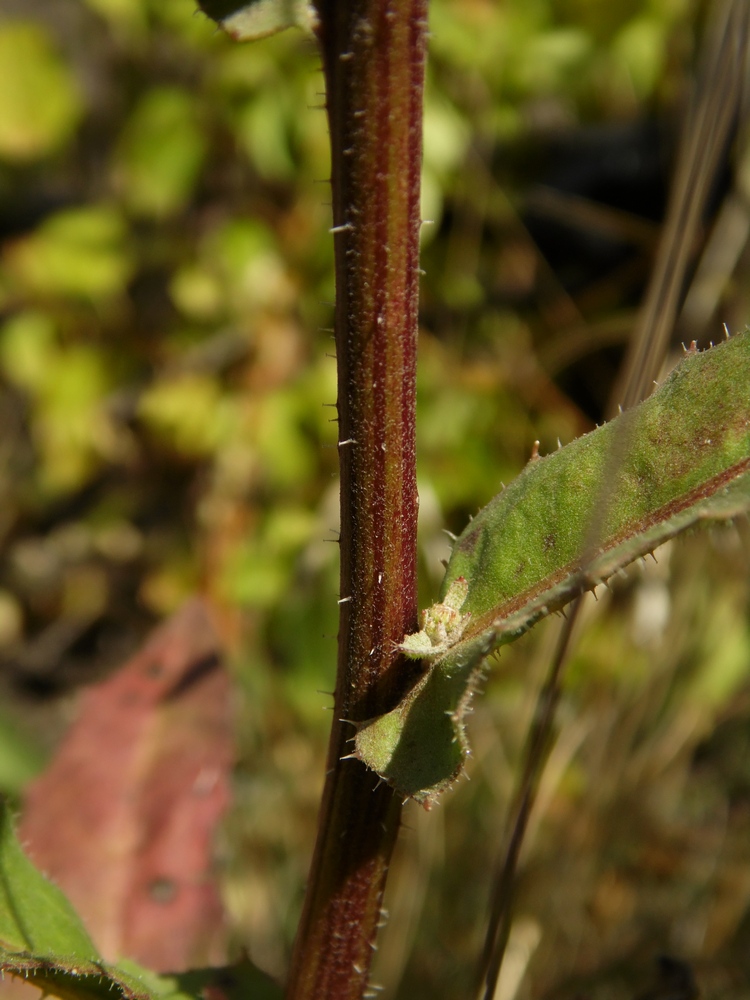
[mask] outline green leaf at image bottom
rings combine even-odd
[[[699,524],[730,519],[750,511],[750,330],[708,351],[691,351],[648,401],[547,457],[531,461],[517,479],[479,513],[456,541],[442,587],[441,602],[423,613],[423,631],[403,640],[404,654],[425,660],[429,666],[416,685],[392,712],[357,726],[354,754],[403,794],[426,804],[457,779],[468,753],[464,715],[487,656],[502,645],[514,640],[540,620],[672,537]]]
[[[95,964],[98,960],[96,949],[73,908],[61,891],[38,872],[23,852],[15,836],[9,811],[6,805],[0,803],[0,947],[4,952],[19,953],[25,952],[40,958],[58,956]]]
[[[115,966],[104,963],[98,955],[90,938],[73,908],[61,891],[40,873],[26,856],[18,843],[7,806],[0,799],[0,973],[15,975],[38,987],[42,992],[68,1000],[112,1000],[113,993],[128,1000],[197,1000],[208,986],[227,1000],[281,1000],[281,989],[248,961],[226,969],[206,969],[170,976],[158,975],[127,961]]]

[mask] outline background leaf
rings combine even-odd
[[[229,801],[228,778],[233,756],[230,730],[229,687],[208,613],[196,599],[151,637],[143,650],[109,680],[85,693],[78,719],[48,769],[27,789],[20,832],[32,858],[68,893],[102,953],[111,962],[125,955],[154,970],[172,972],[226,961],[226,929],[213,866],[213,848],[217,825]]]
[[[0,24],[0,61],[4,67],[0,84],[0,159],[23,162],[43,156],[54,150],[67,140],[80,119],[83,110],[79,87],[69,67],[56,51],[50,34],[39,24],[32,21],[19,20]]]

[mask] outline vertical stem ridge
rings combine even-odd
[[[388,865],[399,824],[400,803],[357,759],[341,760],[351,752],[352,724],[391,709],[413,676],[413,667],[395,652],[395,644],[417,624],[416,553],[417,509],[415,434],[416,356],[418,298],[419,194],[422,142],[422,103],[428,0],[318,0],[319,32],[326,78],[332,154],[333,217],[336,260],[336,318],[341,485],[341,611],[335,708],[318,836],[287,989],[288,998],[359,998],[366,987]]]

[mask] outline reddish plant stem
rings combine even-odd
[[[319,30],[327,88],[332,154],[332,182],[337,294],[335,321],[338,367],[339,448],[341,472],[341,611],[335,708],[318,836],[287,989],[287,998],[343,999],[360,997],[366,988],[388,865],[399,825],[400,803],[358,760],[344,759],[351,751],[352,724],[390,710],[413,678],[412,667],[394,652],[394,644],[417,626],[416,549],[415,389],[418,292],[419,190],[422,145],[422,109],[427,0],[318,0]]]

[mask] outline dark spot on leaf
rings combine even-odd
[[[165,904],[172,902],[176,896],[177,892],[177,885],[173,880],[166,878],[157,878],[152,881],[148,888],[149,895],[154,902]]]
[[[192,686],[198,684],[208,676],[221,667],[221,660],[217,652],[213,651],[204,656],[200,657],[189,664],[188,668],[184,671],[175,684],[165,695],[165,700],[175,700],[185,695]]]
[[[556,546],[556,537],[554,533],[550,533],[544,537],[543,542],[543,551],[547,552]]]

